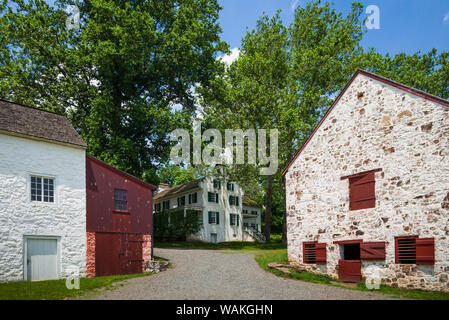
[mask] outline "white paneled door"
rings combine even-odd
[[[57,239],[27,239],[27,279],[32,281],[58,279],[58,260]]]

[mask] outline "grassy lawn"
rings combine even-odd
[[[119,275],[88,278],[80,278],[80,290],[75,289],[71,290],[67,289],[65,284],[66,280],[64,279],[33,282],[25,281],[16,282],[0,283],[0,300],[58,300],[70,297],[74,297],[91,292],[96,289],[104,288],[105,289],[110,289],[113,284],[127,279],[151,275],[151,273],[147,273],[143,274]]]
[[[287,275],[277,270],[268,268],[267,264],[272,262],[283,263],[288,263],[287,251],[283,249],[278,250],[272,250],[260,252],[255,255],[255,260],[262,269],[282,277],[310,282],[341,287],[338,283],[341,282],[326,275],[319,275],[308,272],[297,272],[290,268],[291,274]],[[400,297],[408,299],[431,300],[449,300],[449,293],[435,292],[431,292],[419,290],[410,290],[402,289],[381,285],[379,290],[371,290],[367,288],[364,283],[358,283],[356,288],[351,288],[343,287],[343,288],[350,290],[368,291],[373,292],[386,294],[395,297]]]
[[[287,245],[280,242],[273,242],[266,244],[262,244],[251,242],[234,241],[236,242],[213,243],[203,242],[155,242],[154,247],[157,248],[189,249],[197,249],[220,250],[238,250],[243,251],[266,250],[285,249]]]

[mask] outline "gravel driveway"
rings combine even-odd
[[[223,251],[201,250],[155,249],[155,255],[169,259],[173,263],[173,268],[155,275],[127,280],[125,285],[112,291],[106,291],[93,299],[142,299],[161,300],[165,299],[192,300],[199,299],[240,300],[252,299],[257,300],[270,299],[281,300],[292,299],[312,299],[316,300],[333,299],[390,299],[386,295],[358,291],[282,278],[274,275],[261,269],[254,260],[253,253],[223,253]]]

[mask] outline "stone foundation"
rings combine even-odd
[[[93,232],[87,232],[86,235],[87,242],[86,253],[86,275],[88,278],[96,276],[95,275],[95,233]]]

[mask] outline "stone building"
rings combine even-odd
[[[71,275],[85,275],[86,257],[86,214],[85,143],[64,116],[6,101],[0,100],[0,281],[43,280],[61,278]]]
[[[284,171],[286,186],[288,253],[290,263],[314,272],[326,274],[347,281],[377,280],[382,279],[386,284],[403,288],[449,291],[449,102],[445,100],[359,69],[355,74]]]

